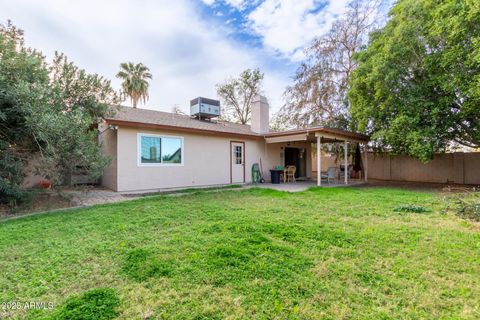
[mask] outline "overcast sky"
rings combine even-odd
[[[0,0],[0,19],[3,24],[9,19],[16,25],[25,30],[26,44],[42,51],[50,59],[55,50],[63,52],[80,67],[111,79],[114,86],[119,89],[120,81],[114,77],[122,61],[142,62],[150,68],[153,75],[150,88],[150,99],[144,108],[170,111],[175,104],[187,112],[189,100],[198,96],[216,98],[215,85],[228,77],[237,75],[246,68],[259,68],[265,73],[264,92],[270,102],[272,114],[282,105],[284,88],[290,84],[295,71],[303,56],[303,50],[313,38],[326,32],[334,19],[345,11],[347,0],[187,0]]]

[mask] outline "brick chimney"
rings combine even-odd
[[[267,133],[269,130],[269,105],[266,97],[259,95],[254,97],[252,104],[251,125],[251,131],[258,133]]]

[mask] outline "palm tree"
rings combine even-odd
[[[149,86],[148,79],[152,79],[152,75],[148,67],[147,67],[141,63],[135,64],[131,62],[126,63],[120,63],[120,70],[117,74],[116,77],[123,80],[122,85],[123,92],[130,97],[132,104],[133,108],[136,108],[138,101],[141,100],[144,104],[149,99],[148,90]]]

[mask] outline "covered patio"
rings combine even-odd
[[[307,176],[310,184],[315,184],[318,186],[337,186],[364,183],[368,181],[368,171],[367,144],[370,138],[365,135],[344,130],[324,127],[310,127],[312,128],[269,133],[264,136],[266,143],[266,149],[270,145],[280,145],[285,146],[285,150],[292,145],[310,145],[305,150],[309,151],[309,155],[312,162],[310,166],[312,174]],[[343,156],[341,161],[336,161],[334,165],[327,162],[323,153],[323,147],[328,144],[340,144],[343,148]],[[356,179],[351,179],[351,169],[354,165],[349,162],[349,148],[355,147],[359,144],[361,163],[361,171]],[[286,155],[284,152],[283,157],[283,166],[287,165]],[[327,170],[322,170],[322,160],[326,161],[323,166],[328,165]],[[316,164],[316,171],[312,168]]]

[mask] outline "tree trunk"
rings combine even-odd
[[[67,173],[64,178],[64,184],[69,187],[73,186],[73,178],[72,180],[73,172],[73,168],[69,166],[66,171],[67,171]]]

